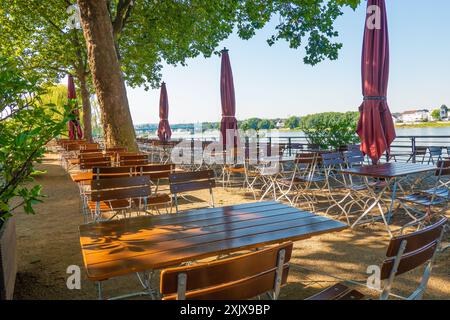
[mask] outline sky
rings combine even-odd
[[[337,61],[325,61],[313,67],[303,63],[304,49],[290,49],[285,41],[280,41],[271,47],[265,42],[274,31],[275,24],[271,23],[257,33],[251,40],[245,41],[234,35],[222,42],[220,47],[228,47],[233,72],[236,98],[236,116],[240,121],[251,117],[270,118],[283,118],[293,115],[300,116],[313,113],[333,111],[356,111],[362,100],[360,63],[366,4],[364,0],[355,12],[348,8],[336,22],[336,29],[340,32],[339,41],[344,44]],[[388,93],[389,104],[392,112],[423,108],[433,109],[445,104],[450,105],[450,25],[448,19],[450,8],[450,0],[387,0],[390,40],[390,77]],[[169,122],[174,123],[195,123],[205,121],[220,121],[221,112],[220,99],[220,57],[214,56],[207,59],[200,57],[188,60],[188,67],[163,66],[163,79],[167,85],[169,100]],[[142,88],[127,88],[129,103],[134,124],[155,123],[159,121],[158,105],[159,101],[159,90],[146,91]]]

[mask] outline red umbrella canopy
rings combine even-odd
[[[83,137],[83,132],[80,124],[79,117],[78,118],[79,113],[77,109],[76,109],[72,112],[76,115],[76,119],[74,120],[69,121],[68,124],[69,137],[71,140],[82,139]],[[68,100],[76,99],[76,91],[73,76],[69,74],[68,79]]]
[[[159,111],[160,119],[157,135],[158,134],[159,139],[162,141],[166,141],[170,140],[172,132],[168,121],[169,107],[168,100],[168,96],[165,82],[163,82],[161,86]]]
[[[221,81],[220,86],[221,96],[222,114],[222,118],[220,128],[224,146],[227,142],[227,134],[232,137],[234,137],[234,146],[236,146],[237,140],[237,132],[238,128],[237,121],[235,117],[236,104],[235,101],[235,95],[233,77],[229,56],[227,49],[222,50],[221,71]]]
[[[396,137],[395,129],[391,113],[389,109],[386,96],[387,92],[389,73],[389,42],[387,18],[385,0],[368,0],[368,5],[364,35],[362,57],[362,88],[364,100],[360,108],[360,117],[358,125],[357,132],[361,139],[361,150],[371,158],[376,164],[385,152],[390,152],[390,146]]]

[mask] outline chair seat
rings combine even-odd
[[[322,291],[321,292],[304,300],[361,300],[366,296],[358,291],[350,288],[343,284],[339,283]]]
[[[443,187],[439,188],[439,187],[437,188],[433,188],[428,190],[422,191],[421,192],[429,195],[433,195],[445,198],[450,198],[449,192],[450,194],[450,192],[448,188]]]
[[[295,178],[300,182],[321,182],[325,181],[325,178],[321,176],[315,176],[311,177],[301,177]]]
[[[104,201],[100,201],[100,211],[103,212],[113,211],[117,210],[126,209],[130,208],[130,203],[127,199],[122,199],[120,200]],[[91,211],[95,211],[97,207],[97,202],[93,201],[88,201],[88,206]]]
[[[245,173],[245,168],[243,167],[225,167],[224,170],[228,172],[237,173]]]
[[[352,185],[348,188],[353,191],[359,191],[366,190],[369,188],[365,185]]]
[[[409,202],[425,206],[429,206],[442,204],[448,202],[449,200],[450,199],[446,198],[430,195],[426,194],[417,193],[415,194],[409,195],[404,197],[400,197],[399,200],[402,201]]]

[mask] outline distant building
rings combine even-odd
[[[412,110],[406,111],[401,114],[401,119],[402,121],[407,123],[428,121],[429,120],[431,115],[429,110],[427,109],[422,109],[418,110]]]
[[[281,129],[284,128],[285,124],[282,120],[279,120],[276,124],[275,126],[277,129]]]
[[[446,105],[442,105],[440,109],[440,119],[443,120],[448,120],[448,115],[449,109]]]
[[[402,121],[402,114],[400,113],[392,113],[392,118],[394,123],[401,123]]]

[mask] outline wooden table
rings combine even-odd
[[[305,239],[320,234],[343,230],[348,225],[276,202],[257,202],[233,206],[196,210],[175,214],[156,216],[148,216],[83,225],[79,227],[81,248],[88,279],[95,281],[101,281],[114,277],[147,270],[154,270],[177,265],[185,262],[246,249],[259,248],[267,245]]]
[[[392,238],[392,234],[389,225],[397,195],[398,188],[402,188],[400,183],[402,179],[408,176],[433,171],[437,169],[437,167],[433,165],[426,165],[414,163],[399,163],[396,162],[377,165],[365,166],[346,169],[339,171],[340,173],[364,177],[369,191],[374,199],[374,201],[364,213],[353,223],[352,227],[356,226],[375,206],[378,206],[379,210],[387,229],[388,233]],[[387,215],[388,219],[386,219],[380,203],[383,197],[389,190],[392,190],[390,207]],[[385,185],[379,192],[375,192],[373,185],[369,184],[367,178],[372,178],[385,179],[387,183]],[[416,219],[412,215],[411,218]]]

